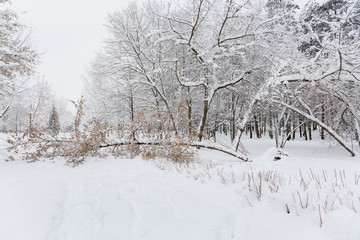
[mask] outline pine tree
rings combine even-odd
[[[54,105],[50,114],[49,123],[49,130],[51,135],[53,136],[57,136],[59,134],[60,128],[60,124],[58,114],[56,109]]]
[[[296,4],[294,0],[269,0],[266,5],[268,12],[269,18],[272,18],[276,15],[285,15],[291,18],[296,14],[296,11],[300,9],[298,5]]]
[[[307,52],[311,56],[313,56],[323,48],[323,41],[333,41],[342,44],[351,44],[350,42],[359,38],[360,22],[360,2],[353,0],[328,0],[321,4],[315,1],[310,1],[305,7],[301,15],[302,21],[309,24],[304,27],[304,34],[314,32],[318,36],[315,38],[311,38],[303,42],[300,48],[303,52]]]

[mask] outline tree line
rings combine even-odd
[[[186,0],[182,1],[151,1],[141,4],[133,2],[125,9],[108,15],[106,27],[109,32],[103,48],[98,52],[87,73],[84,97],[78,102],[73,102],[78,111],[75,118],[72,135],[59,135],[56,126],[51,133],[38,129],[26,138],[10,140],[14,147],[36,143],[38,147],[36,152],[28,152],[28,157],[33,160],[41,156],[69,156],[73,159],[83,158],[89,154],[99,154],[100,149],[111,149],[112,154],[142,153],[144,157],[159,156],[178,159],[192,157],[188,147],[204,147],[224,152],[246,161],[249,159],[240,139],[246,134],[255,138],[268,137],[273,138],[277,147],[284,147],[287,141],[296,138],[312,139],[316,130],[322,139],[329,138],[334,139],[354,157],[356,153],[352,142],[360,143],[360,111],[359,107],[360,53],[360,0],[329,0],[322,3],[310,1],[301,9],[291,0]],[[231,149],[204,141],[216,142],[218,132],[227,134],[236,149]],[[15,68],[12,72],[22,76],[29,74],[36,59],[36,54],[23,66],[32,66],[27,69]],[[15,77],[4,70],[1,75],[9,82]],[[8,63],[7,69],[11,69],[13,63]],[[122,151],[125,145],[128,151]]]
[[[89,112],[99,120],[112,124],[125,124],[138,121],[140,115],[161,132],[166,131],[179,135],[196,135],[197,140],[209,139],[216,140],[216,131],[228,133],[232,141],[238,144],[243,133],[258,138],[265,136],[275,139],[277,147],[283,147],[288,140],[298,137],[311,141],[314,130],[318,130],[322,139],[328,136],[334,139],[354,156],[355,152],[349,143],[353,141],[360,143],[359,111],[360,45],[360,2],[353,0],[328,0],[321,4],[311,0],[302,10],[291,0],[254,1],[250,0],[189,0],[180,2],[173,1],[160,3],[153,1],[142,4],[131,3],[127,9],[108,15],[106,28],[109,34],[104,47],[97,55],[88,72],[86,95],[89,100]]]

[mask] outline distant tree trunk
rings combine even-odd
[[[130,109],[130,114],[131,122],[133,125],[135,121],[134,112],[134,104],[133,91],[131,85],[130,86],[130,97],[129,101]],[[135,130],[133,126],[131,129],[131,133],[132,139],[134,142],[136,138],[135,137]]]
[[[325,122],[325,109],[324,105],[322,105],[321,120],[324,124]],[[321,127],[320,130],[320,136],[323,141],[325,139],[325,135],[324,128]]]
[[[358,133],[359,132],[355,132],[355,137],[360,147],[360,140],[359,139],[360,137]]]
[[[309,140],[312,140],[312,130],[311,123],[313,122],[308,122],[308,133],[309,137],[308,135]]]
[[[286,132],[287,140],[291,140],[291,125],[290,121],[287,121],[286,124]]]
[[[279,128],[278,130],[279,124],[277,123],[275,123],[274,136],[275,140],[276,148],[279,148]]]
[[[208,101],[206,101],[208,100],[204,101],[203,111],[203,115],[202,116],[200,125],[198,135],[198,141],[201,142],[204,134],[204,131],[206,123],[208,111],[209,110]]]
[[[271,107],[269,107],[269,117],[268,115],[269,123],[269,131],[268,129],[270,139],[273,139],[274,136],[273,131],[273,117],[271,109]]]
[[[227,125],[223,124],[222,123],[224,133],[227,137],[228,132],[228,128]]]
[[[248,126],[249,128],[250,137],[252,140],[253,137],[252,126],[251,122]]]
[[[263,118],[262,119],[262,135],[266,135],[267,127],[267,119],[266,114],[262,114]]]
[[[216,110],[215,117],[214,126],[213,128],[214,142],[216,142],[216,138],[217,124],[218,115],[219,111],[218,112],[219,107],[219,103],[218,103],[215,112]]]
[[[198,141],[201,142],[204,134],[204,130],[206,123],[208,113],[209,109],[208,91],[207,87],[204,87],[204,94],[203,107],[203,111],[201,120],[198,133]]]
[[[150,91],[152,91],[155,101],[155,103],[156,109],[160,119],[162,119],[161,117],[161,113],[159,97],[158,94],[159,96],[158,92],[153,89]],[[160,139],[163,139],[163,124],[161,120],[160,120],[158,124],[158,128],[159,136]],[[148,132],[150,132],[149,130]]]
[[[191,136],[193,134],[192,121],[192,101],[190,97],[189,97],[186,101],[188,108],[188,132]],[[188,95],[190,96],[190,87],[187,87]]]
[[[296,117],[294,113],[292,116],[292,126],[293,130],[292,135],[292,140],[295,140],[296,134],[296,130],[297,132],[296,127]]]
[[[234,94],[233,92],[232,101],[231,117],[230,122],[230,128],[231,142],[233,143],[235,139],[236,135],[236,131],[235,118],[236,110],[234,100]]]
[[[256,136],[259,140],[261,136],[260,135],[259,125],[258,120],[256,114],[254,116],[254,125]]]
[[[307,124],[306,119],[303,125],[303,135],[306,141],[308,140],[307,129]]]

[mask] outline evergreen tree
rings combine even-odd
[[[49,130],[51,135],[56,136],[59,134],[60,128],[60,124],[58,114],[56,109],[54,105],[50,114],[49,123]]]
[[[307,53],[312,57],[322,49],[325,41],[333,41],[341,44],[348,43],[360,37],[359,30],[360,32],[360,2],[353,0],[329,0],[321,4],[315,1],[310,1],[303,10],[301,18],[304,23],[304,33],[306,34],[311,33],[316,34],[316,37],[312,37],[303,42],[300,48],[302,51]]]
[[[266,5],[268,12],[269,19],[270,18],[272,18],[277,15],[284,15],[290,18],[293,18],[296,13],[296,11],[300,9],[298,5],[292,0],[269,0]]]

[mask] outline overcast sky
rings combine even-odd
[[[13,4],[19,12],[23,13],[21,17],[22,21],[32,28],[32,41],[37,50],[41,53],[41,63],[38,67],[38,72],[42,75],[51,83],[52,87],[58,96],[62,96],[67,99],[76,99],[80,97],[83,83],[82,76],[85,72],[86,67],[94,57],[95,51],[100,50],[106,32],[104,28],[105,20],[107,14],[126,7],[128,0],[12,0]]]
[[[106,15],[127,6],[129,0],[12,0],[13,4],[19,12],[23,13],[21,18],[27,25],[33,27],[32,40],[35,46],[41,54],[41,63],[38,68],[38,72],[42,75],[51,83],[52,87],[58,96],[67,99],[77,99],[81,96],[83,85],[83,80],[82,76],[85,72],[86,68],[94,57],[95,51],[100,50],[106,33],[104,26]],[[295,0],[302,6],[309,0]]]

